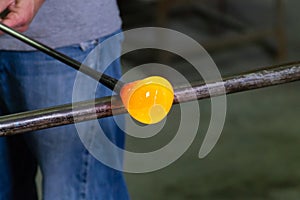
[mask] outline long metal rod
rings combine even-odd
[[[118,80],[105,74],[99,72],[63,54],[37,41],[16,31],[9,27],[1,23],[0,24],[0,30],[21,41],[43,52],[48,55],[77,70],[83,73],[97,81],[101,83],[110,89],[119,92],[123,85],[123,83],[119,81],[118,85]]]
[[[113,96],[111,97],[100,98],[93,101],[89,101],[72,104],[64,105],[50,108],[4,116],[0,117],[0,136],[4,136],[17,134],[59,126],[100,118],[108,117],[114,115],[126,113],[126,110],[118,96]],[[251,72],[236,76],[231,77],[219,82],[214,82],[205,84],[201,83],[197,83],[191,87],[182,87],[175,89],[175,93],[174,104],[203,99],[217,96],[224,95],[224,90],[219,89],[224,85],[226,94],[227,94],[256,89],[275,85],[287,83],[300,80],[300,62],[276,66],[274,66],[258,71]]]

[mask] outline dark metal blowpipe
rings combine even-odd
[[[0,30],[25,43],[31,46],[58,60],[67,65],[83,73],[101,83],[111,90],[115,90],[119,93],[121,89],[124,84],[118,80],[103,73],[101,73],[75,60],[49,47],[41,43],[18,32],[7,26],[2,23],[0,23]]]
[[[31,131],[44,129],[69,124],[106,117],[127,112],[118,96],[99,98],[94,101],[89,101],[65,105],[44,109],[4,116],[0,116],[0,136],[19,134]],[[203,99],[216,96],[233,93],[250,90],[276,85],[287,83],[300,80],[300,62],[276,66],[274,66],[257,71],[243,74],[225,79],[222,81],[218,81],[205,84],[201,83],[195,84],[191,87],[182,87],[175,89],[175,93],[174,104]],[[226,90],[219,90],[224,87]]]

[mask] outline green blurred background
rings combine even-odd
[[[201,113],[200,127],[196,138],[191,146],[183,156],[171,165],[159,171],[143,174],[126,174],[129,191],[133,200],[163,200],[204,199],[213,200],[246,199],[295,200],[300,199],[300,125],[298,117],[300,113],[299,98],[300,82],[235,94],[227,96],[227,115],[225,125],[220,139],[211,153],[203,159],[198,159],[198,153],[210,120],[210,100],[199,101]],[[299,15],[300,1],[296,0],[256,0],[252,1],[232,0],[192,0],[188,1],[178,0],[152,0],[120,0],[119,2],[124,23],[124,29],[147,26],[161,26],[174,29],[190,36],[206,47],[224,77],[270,65],[286,62],[300,60],[300,36]],[[140,152],[161,147],[173,138],[176,128],[171,121],[159,134],[149,139],[139,139],[127,136],[127,148]],[[124,72],[140,64],[154,61],[163,63],[176,68],[182,67],[188,70],[178,59],[171,56],[162,56],[156,52],[144,52],[123,56]],[[174,122],[179,119],[176,113],[178,106],[174,110]],[[231,20],[232,24],[223,22],[225,18]],[[267,30],[271,34],[259,34]],[[228,44],[223,42],[233,40]],[[192,79],[195,74],[191,73]]]

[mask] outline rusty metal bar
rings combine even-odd
[[[9,115],[0,117],[0,136],[5,136],[17,134],[59,126],[100,118],[108,117],[113,115],[127,113],[119,97],[117,96],[113,96],[111,97],[100,98],[93,101],[89,101],[72,104],[65,105],[44,109]],[[300,62],[296,62],[282,65],[268,67],[258,71],[250,72],[240,75],[227,78],[222,81],[209,83],[205,84],[201,83],[196,83],[191,87],[182,86],[175,89],[175,93],[174,104],[203,99],[217,96],[224,95],[224,90],[220,89],[224,85],[226,94],[227,94],[256,89],[275,85],[287,83],[300,80]]]

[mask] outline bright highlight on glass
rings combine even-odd
[[[151,124],[158,123],[166,117],[172,106],[174,97],[174,93],[173,88],[169,81],[161,77],[157,76],[153,76],[145,79],[126,84],[121,90],[120,94],[123,102],[129,114],[136,120],[142,123],[147,124]]]

